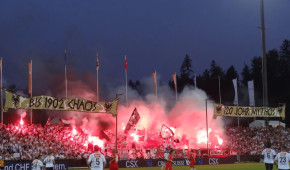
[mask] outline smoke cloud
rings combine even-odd
[[[138,129],[145,129],[147,133],[150,132],[158,132],[163,124],[173,128],[175,134],[174,138],[179,139],[187,139],[189,142],[189,147],[204,147],[207,142],[199,143],[197,142],[203,138],[201,134],[205,132],[206,126],[206,113],[205,102],[208,97],[205,92],[194,87],[186,87],[182,93],[178,94],[178,101],[175,100],[174,92],[166,85],[159,81],[158,88],[158,98],[155,97],[154,92],[154,87],[152,77],[148,77],[141,80],[142,89],[147,96],[140,96],[137,91],[129,87],[128,88],[128,103],[125,102],[125,86],[113,87],[107,87],[112,92],[100,98],[111,98],[107,101],[112,101],[116,93],[122,93],[124,94],[121,98],[118,109],[118,135],[121,135],[134,109],[136,107],[141,117],[136,127]],[[89,134],[101,137],[105,137],[103,131],[109,129],[115,132],[116,124],[116,119],[109,114],[93,113],[63,112],[62,116],[67,118],[74,117],[77,126],[79,126]],[[69,88],[69,97],[78,97],[90,100],[96,100],[96,93],[94,89],[96,81],[87,79],[85,83],[72,75],[70,75],[69,85],[74,88]],[[213,119],[213,103],[208,100],[208,118],[209,138],[211,142],[216,143],[219,137],[223,138],[223,123],[221,119]],[[57,87],[56,94],[63,95],[64,88]],[[94,76],[86,76],[90,79]],[[158,80],[160,80],[161,76],[158,76]],[[101,88],[100,91],[104,91]]]

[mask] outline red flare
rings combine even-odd
[[[21,127],[24,123],[24,122],[21,117],[20,123]]]
[[[89,135],[88,141],[89,143],[93,143],[93,145],[96,145],[100,147],[100,148],[104,147],[104,141],[95,136],[91,136]]]
[[[129,136],[132,136],[135,142],[136,140],[136,142],[139,141],[139,136],[137,134],[133,133]]]
[[[217,135],[214,136],[216,136],[218,140],[218,144],[221,145],[223,144],[223,139],[221,138]]]
[[[73,128],[72,132],[75,136],[77,133],[77,132],[75,128]]]

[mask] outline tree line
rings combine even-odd
[[[263,106],[263,102],[262,97],[263,97],[262,74],[262,59],[260,56],[256,56],[251,59],[250,65],[245,64],[240,75],[232,64],[228,69],[224,69],[214,60],[211,61],[209,68],[204,70],[202,74],[196,75],[192,66],[192,61],[189,55],[186,54],[181,64],[179,72],[176,77],[178,89],[177,90],[178,93],[182,92],[185,86],[195,86],[195,82],[194,80],[196,77],[196,86],[206,92],[209,98],[213,99],[217,103],[221,102],[222,104],[229,105],[233,104],[235,94],[232,79],[238,78],[238,98],[240,106],[249,106],[249,100],[247,82],[254,79],[255,99],[255,106]],[[290,86],[290,40],[285,39],[279,49],[272,49],[267,52],[267,65],[268,87],[268,99],[270,107],[277,107],[281,103],[286,103],[286,121],[287,126],[290,126],[290,116],[288,116],[290,111],[289,107],[290,99],[290,90],[288,89]],[[139,80],[136,81],[130,80],[128,84],[131,88],[136,90],[140,96],[145,96],[144,87],[145,85]],[[28,89],[20,89],[14,84],[6,86],[6,89],[14,93],[19,90],[28,95]],[[174,84],[172,80],[169,80],[168,85],[172,90],[174,94]],[[242,124],[246,125],[252,120],[248,118],[242,120]],[[219,78],[220,80],[220,85],[221,99],[219,95]],[[159,84],[164,84],[163,82],[159,82]]]
[[[235,94],[232,80],[236,78],[238,79],[238,98],[240,106],[249,106],[248,86],[247,88],[248,81],[254,80],[254,86],[255,106],[263,106],[263,95],[262,72],[262,59],[260,56],[256,56],[251,59],[250,65],[245,64],[240,74],[237,71],[233,65],[226,69],[219,66],[215,60],[211,61],[209,69],[205,69],[202,74],[198,75],[194,74],[191,57],[187,53],[182,62],[179,73],[176,77],[178,89],[177,90],[178,93],[182,92],[185,86],[195,86],[203,90],[207,93],[208,97],[212,99],[217,103],[221,102],[222,104],[229,105],[233,104]],[[287,116],[290,111],[288,108],[290,101],[290,78],[290,40],[285,39],[279,49],[280,50],[275,49],[269,50],[266,55],[267,59],[268,96],[269,107],[276,107],[282,103],[286,103],[286,124],[290,127],[290,116]],[[139,80],[135,81],[129,80],[129,86],[137,91],[141,96],[145,95],[142,90],[142,84]],[[174,92],[174,84],[173,80],[169,80],[168,85]],[[248,119],[241,122],[247,124],[251,119],[247,118]],[[196,86],[194,80],[196,77]],[[219,95],[219,86],[221,95]]]

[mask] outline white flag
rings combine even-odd
[[[255,106],[254,93],[254,84],[253,80],[249,81],[248,82],[248,86],[249,100],[249,105],[251,106]]]
[[[233,84],[235,92],[234,105],[238,105],[238,99],[237,86],[237,79],[233,79],[232,82],[233,80]]]

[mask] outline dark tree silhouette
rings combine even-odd
[[[252,80],[252,78],[249,67],[247,67],[249,66],[245,64],[241,74],[242,76],[242,81],[241,81],[243,86],[244,86],[248,87],[247,86],[248,81]]]
[[[219,76],[222,77],[224,76],[224,73],[221,67],[216,64],[215,60],[212,60],[211,64],[210,73],[211,78],[218,78]]]
[[[177,75],[176,77],[177,83],[177,90],[179,93],[183,90],[185,86],[193,86],[194,84],[193,77],[193,73],[194,73],[192,69],[192,61],[189,56],[187,53],[182,63],[180,70],[180,76]],[[174,90],[174,85],[173,80],[170,80],[169,82],[169,86]]]
[[[231,65],[226,72],[225,78],[229,80],[231,80],[239,77],[238,74],[233,65]]]

